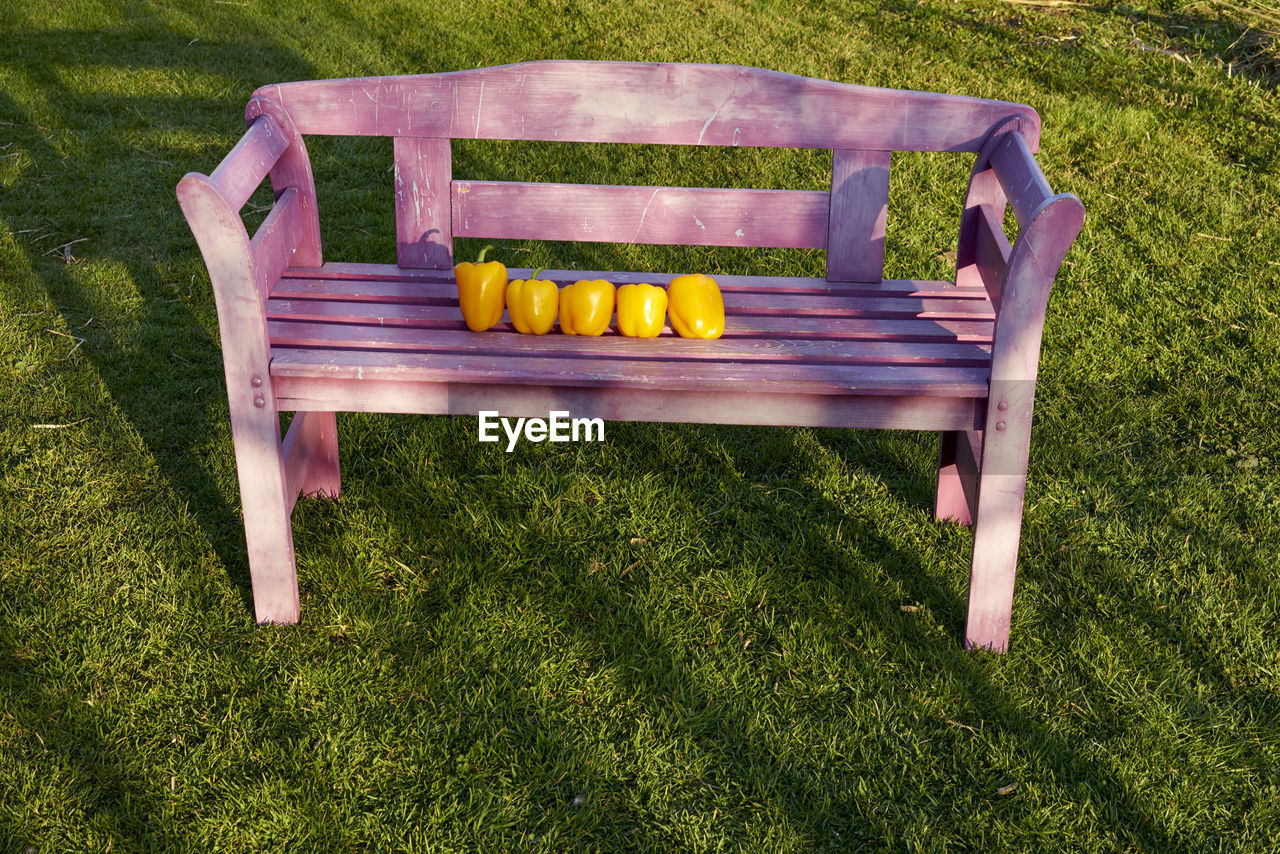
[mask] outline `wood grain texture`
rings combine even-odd
[[[621,421],[946,430],[970,429],[978,423],[978,400],[962,397],[856,396],[809,395],[791,392],[764,394],[752,391],[658,391],[629,388],[595,388],[406,380],[315,378],[283,376],[275,379],[278,398],[285,409],[299,410],[471,415],[481,410],[497,410],[507,417],[545,417],[553,410],[568,410],[576,417],[604,418],[607,422]]]
[[[451,270],[453,266],[453,227],[451,217],[450,189],[452,177],[450,140],[398,136],[393,141],[397,253],[400,268],[425,268]]]
[[[268,323],[273,347],[377,350],[488,355],[511,359],[569,356],[581,359],[606,359],[619,357],[662,362],[690,361],[795,363],[948,365],[978,367],[990,365],[990,347],[979,344],[905,342],[892,340],[865,341],[853,340],[820,341],[784,338],[739,337],[712,341],[685,339],[669,333],[654,339],[625,338],[617,335],[578,341],[575,336],[538,336],[496,332],[484,336],[469,331],[373,326],[288,320]]]
[[[309,392],[343,410],[375,406],[361,389],[370,383],[422,384],[426,387],[529,385],[552,388],[629,389],[652,403],[662,399],[648,392],[740,394],[751,391],[837,396],[867,392],[904,397],[984,397],[993,313],[983,291],[960,291],[944,283],[898,282],[889,287],[859,288],[814,279],[737,277],[725,280],[726,303],[748,313],[730,314],[729,333],[718,341],[694,341],[667,336],[649,340],[624,339],[614,335],[588,340],[558,336],[535,337],[513,334],[505,323],[483,335],[464,330],[456,304],[456,286],[443,274],[378,267],[329,264],[321,270],[290,271],[267,305],[274,351],[273,379],[295,389],[337,383],[343,394]],[[636,273],[616,277],[662,281],[671,277]],[[575,271],[572,278],[595,278],[595,272]],[[966,429],[976,425],[971,413],[964,418]]]
[[[965,431],[944,431],[941,435],[937,481],[935,495],[935,518],[941,521],[950,521],[967,526],[971,525],[976,512],[979,477],[978,464]]]
[[[975,256],[977,249],[978,230],[981,226],[982,206],[988,206],[993,223],[1002,224],[1007,206],[1007,196],[990,163],[990,155],[1006,134],[1019,132],[1020,123],[1014,119],[1007,119],[994,128],[978,153],[972,168],[961,216],[957,247],[957,267],[956,282],[958,287],[984,287],[983,277]]]
[[[256,619],[260,623],[292,624],[298,621],[300,612],[295,559],[290,518],[291,502],[286,499],[286,481],[277,410],[273,395],[270,405],[261,408],[236,402],[231,405],[231,422]]]
[[[898,295],[933,298],[986,300],[989,296],[981,285],[961,288],[948,281],[913,280],[884,280],[875,284],[836,282],[817,277],[765,276],[717,274],[715,278],[722,291],[751,291],[770,292],[780,289],[793,293],[862,296],[879,296]],[[452,271],[404,269],[395,265],[346,262],[329,262],[320,267],[293,266],[288,273],[291,279],[325,279],[333,281],[389,281],[410,284],[447,284],[453,282]],[[632,271],[570,270],[547,268],[541,276],[557,281],[574,281],[583,277],[600,278],[618,285],[639,282],[667,285],[678,273]],[[508,267],[509,278],[527,278],[533,268]]]
[[[453,183],[453,234],[464,237],[688,245],[705,245],[804,248],[825,248],[827,237],[828,193],[813,191],[690,188],[467,181]]]
[[[180,204],[203,255],[214,292],[220,329],[232,331],[222,343],[224,364],[228,370],[228,388],[247,387],[249,375],[266,377],[270,354],[263,303],[257,284],[249,238],[239,215],[226,201],[210,179],[198,173],[189,173],[180,182],[177,191]]]
[[[339,483],[335,411],[474,413],[482,408],[529,416],[560,409],[607,419],[928,429],[941,432],[936,514],[975,525],[966,645],[1001,650],[1007,647],[1040,343],[1049,288],[1083,218],[1080,200],[1052,192],[1033,156],[1039,142],[1040,118],[1023,105],[937,94],[874,89],[736,66],[547,61],[441,74],[292,83],[259,88],[245,112],[250,129],[210,178],[188,174],[177,191],[214,283],[258,620],[296,622],[298,599],[289,514],[299,493],[337,494]],[[729,330],[720,341],[688,341],[669,334],[650,340],[519,336],[505,323],[482,335],[463,331],[451,269],[453,236],[829,249],[826,278],[721,276]],[[452,138],[823,148],[834,150],[831,193],[451,181]],[[303,133],[394,136],[398,265],[323,264],[313,179]],[[955,282],[882,281],[890,151],[977,152],[960,224]],[[269,173],[278,202],[251,242],[236,211]],[[547,271],[554,282],[591,278],[666,285],[674,273]],[[1021,233],[1011,247],[1001,225],[1007,204],[1013,205]],[[282,442],[277,412],[300,411]]]
[[[734,318],[732,327],[726,330],[722,340],[744,338],[813,340],[874,340],[912,342],[987,344],[991,342],[994,325],[991,320],[957,320],[922,318],[904,319],[742,315]],[[333,299],[285,299],[277,294],[266,305],[268,319],[356,324],[379,327],[406,327],[419,329],[461,331],[466,328],[454,304],[408,304],[396,302],[350,302]],[[515,329],[506,321],[494,327],[495,332],[511,332]],[[617,333],[605,332],[605,339]]]
[[[855,317],[898,319],[917,318],[963,320],[992,320],[996,314],[989,302],[965,297],[920,298],[901,293],[867,296],[862,295],[791,293],[784,288],[775,290],[741,290],[721,288],[727,315]],[[305,278],[285,275],[274,290],[272,295],[285,299],[331,299],[377,303],[398,303],[449,306],[457,304],[456,286],[442,282],[378,280],[372,281]],[[574,271],[571,275],[554,278],[543,272],[541,278],[564,283],[594,276],[593,271]]]
[[[537,61],[464,71],[403,77],[373,77],[266,85],[254,94],[280,104],[290,113],[300,133],[432,137],[917,151],[978,151],[994,125],[1015,116],[1035,150],[1041,125],[1035,111],[1023,105],[951,95],[857,86],[741,66],[577,61]]]
[[[841,282],[881,282],[883,275],[889,182],[890,151],[868,151],[836,150],[833,154],[833,170],[830,201],[827,265],[827,280]]]
[[[1053,196],[1051,202],[1041,206],[1036,218],[1022,229],[1010,252],[999,311],[996,318],[993,358],[993,383],[1030,383],[1033,389],[1037,373],[1041,340],[1050,289],[1063,259],[1083,224],[1084,208],[1078,198],[1070,194]]]
[[[811,362],[784,364],[753,361],[709,362],[702,365],[671,361],[654,361],[631,358],[587,359],[559,356],[515,360],[501,355],[353,350],[322,350],[279,347],[273,351],[272,370],[273,377],[411,380],[430,382],[505,383],[554,386],[609,387],[657,390],[793,391],[827,395],[872,394],[949,397],[981,397],[986,395],[989,371],[984,367],[886,364],[852,365]]]

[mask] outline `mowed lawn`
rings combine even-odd
[[[0,849],[8,851],[858,851],[1275,851],[1280,837],[1280,96],[1280,13],[1256,5],[961,2],[466,2],[8,2],[0,8]],[[729,62],[848,82],[998,98],[1032,104],[1045,121],[1040,161],[1055,190],[1077,193],[1089,216],[1050,299],[1009,655],[961,650],[971,532],[931,519],[936,436],[906,433],[609,423],[603,444],[479,444],[475,418],[339,416],[344,494],[339,502],[302,501],[293,515],[304,616],[297,627],[255,626],[211,286],[173,193],[184,172],[211,170],[242,133],[241,109],[255,86],[288,80],[453,70],[541,58]],[[455,176],[482,179],[825,189],[830,153],[475,142],[455,145]],[[395,257],[390,142],[311,139],[327,259],[390,262]],[[886,275],[949,278],[970,156],[905,154],[893,160]],[[818,274],[823,253],[502,242],[498,254],[513,266]]]

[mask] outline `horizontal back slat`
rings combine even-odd
[[[977,151],[993,126],[1013,115],[1033,149],[1038,144],[1040,123],[1034,109],[1018,104],[951,95],[857,86],[741,66],[619,62],[541,61],[479,69],[415,76],[359,78],[277,84],[259,89],[254,95],[271,98],[287,109],[299,133],[594,142],[924,151]]]
[[[825,248],[827,242],[829,193],[818,191],[755,190],[488,182],[454,182],[451,190],[453,236],[515,239],[796,248]]]
[[[258,117],[210,176],[211,180],[232,210],[240,210],[288,147],[290,139],[278,122],[268,114]]]

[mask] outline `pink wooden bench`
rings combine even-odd
[[[206,261],[216,298],[257,620],[293,624],[300,610],[290,516],[298,495],[339,495],[335,411],[546,416],[551,409],[614,420],[920,429],[941,433],[935,515],[975,527],[965,644],[999,650],[1007,648],[1041,334],[1050,286],[1083,221],[1083,206],[1073,194],[1054,195],[1034,159],[1041,123],[1029,106],[949,95],[868,88],[736,66],[547,61],[430,75],[286,83],[260,88],[247,105],[247,133],[211,175],[187,174],[177,194]],[[487,333],[469,333],[461,322],[451,270],[455,237],[811,248],[827,249],[825,279],[719,275],[729,322],[721,340],[595,338],[519,335],[506,323]],[[831,192],[513,183],[455,179],[451,169],[451,138],[833,149]],[[392,136],[398,265],[323,262],[314,182],[304,139],[307,134]],[[950,151],[977,155],[959,227],[956,282],[882,279],[891,151]],[[277,202],[252,238],[238,212],[266,175]],[[544,278],[668,282],[669,274],[550,270]],[[1020,228],[1011,246],[1001,226],[1010,205]],[[297,412],[282,439],[277,412]]]

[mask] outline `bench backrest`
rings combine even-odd
[[[891,151],[978,152],[997,127],[1014,128],[1033,152],[1038,147],[1040,124],[1034,109],[1019,104],[949,95],[857,86],[738,66],[566,61],[542,61],[440,74],[302,82],[266,86],[256,91],[247,111],[249,122],[268,114],[295,143],[270,173],[277,186],[310,187],[310,168],[298,134],[391,136],[394,142],[398,261],[402,267],[450,268],[453,237],[557,240],[828,249],[828,280],[878,283],[882,279]],[[831,149],[834,153],[830,191],[646,187],[453,180],[450,140],[462,138]],[[320,263],[313,187],[302,201],[304,249],[296,263]]]

